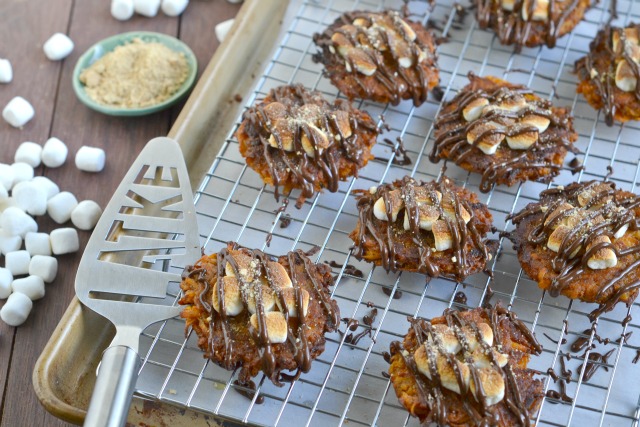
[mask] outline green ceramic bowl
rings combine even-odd
[[[113,36],[102,40],[91,47],[79,58],[73,73],[73,88],[80,101],[90,108],[105,114],[115,116],[139,116],[151,114],[169,107],[177,102],[187,94],[195,82],[197,71],[197,60],[194,54],[187,45],[174,37],[159,33],[137,31],[139,32],[129,32]],[[135,37],[147,42],[156,42],[161,43],[175,51],[184,53],[189,69],[187,78],[181,87],[172,96],[161,103],[141,108],[128,108],[108,106],[98,103],[88,96],[85,90],[85,86],[80,82],[79,77],[82,71],[116,47],[131,42]]]

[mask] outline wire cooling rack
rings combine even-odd
[[[432,98],[418,109],[406,101],[395,107],[366,102],[357,105],[376,118],[383,115],[388,128],[373,151],[377,158],[365,167],[358,178],[342,183],[337,193],[324,192],[297,209],[275,201],[272,187],[265,187],[256,173],[246,167],[232,132],[196,194],[199,228],[205,253],[217,252],[228,240],[279,255],[295,248],[321,247],[315,256],[317,262],[335,262],[336,285],[333,291],[343,317],[361,319],[375,307],[378,313],[368,332],[357,344],[351,344],[344,333],[329,334],[325,351],[299,380],[278,389],[263,377],[255,378],[259,393],[247,396],[234,382],[238,372],[229,372],[203,359],[195,334],[184,337],[184,322],[177,318],[148,328],[140,339],[144,361],[136,393],[238,422],[261,426],[420,425],[400,406],[388,379],[382,374],[389,368],[383,357],[392,341],[401,340],[408,328],[407,316],[436,317],[447,307],[477,307],[492,292],[491,302],[504,301],[534,330],[545,351],[531,360],[530,367],[539,371],[549,397],[545,399],[537,417],[538,425],[637,426],[640,414],[640,365],[633,364],[640,346],[640,316],[635,303],[631,308],[620,305],[591,324],[586,316],[596,306],[549,296],[521,272],[512,244],[495,232],[501,246],[492,266],[494,279],[479,273],[460,283],[440,278],[426,283],[424,276],[408,273],[388,274],[350,256],[348,235],[357,222],[357,209],[351,191],[410,175],[427,181],[441,176],[442,164],[432,164],[427,157],[433,143],[433,120],[441,104]],[[607,0],[595,5],[571,34],[560,39],[556,48],[525,49],[516,55],[511,47],[501,46],[493,33],[479,29],[472,12],[463,19],[459,5],[443,0],[431,8],[424,2],[409,2],[412,19],[428,24],[446,40],[438,49],[444,99],[449,99],[466,83],[468,70],[480,75],[494,75],[530,86],[538,95],[572,107],[579,136],[577,157],[586,168],[576,176],[564,169],[551,185],[566,185],[574,180],[603,179],[608,174],[623,189],[636,191],[639,173],[640,129],[637,122],[607,128],[604,118],[575,93],[576,81],[572,64],[587,52],[589,42],[610,17]],[[330,99],[340,96],[311,58],[316,51],[311,38],[347,9],[400,9],[402,1],[306,1],[301,6],[246,106],[251,105],[275,86],[297,82],[322,92]],[[479,196],[493,212],[496,227],[501,231],[513,229],[506,216],[533,201],[549,185],[529,182],[513,187],[500,187]],[[640,2],[618,0],[617,26],[640,20]],[[478,192],[479,177],[449,164],[445,173],[457,183]],[[400,136],[413,164],[402,166],[392,164],[394,147],[381,142],[384,138],[395,144]],[[591,363],[599,370],[587,381],[582,373],[588,361],[609,352],[608,360]],[[586,351],[571,351],[571,344],[582,337],[587,343]],[[174,286],[167,295],[176,301],[180,291]],[[466,295],[466,305],[454,297],[460,290]],[[635,318],[623,324],[622,320],[630,313]],[[566,394],[559,394],[561,384],[566,384]],[[561,378],[556,383],[550,369]],[[356,334],[369,327],[361,325]]]

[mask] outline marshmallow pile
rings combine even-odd
[[[43,164],[49,167],[58,167],[65,163],[68,152],[66,145],[57,138],[51,138],[42,146],[32,142],[25,142],[18,147],[14,157],[15,163],[10,165],[0,163],[0,254],[4,256],[4,266],[0,266],[0,300],[7,299],[0,311],[0,319],[11,326],[18,326],[26,320],[33,306],[33,301],[44,297],[46,285],[55,279],[58,269],[58,262],[55,256],[76,252],[80,247],[78,230],[93,230],[103,211],[96,202],[89,200],[78,201],[72,193],[61,190],[55,182],[44,176],[35,176],[34,168]],[[84,147],[77,152],[76,163],[79,169],[97,172],[104,168],[104,151],[96,148]],[[46,214],[61,226],[70,220],[74,227],[63,227],[55,229],[48,234],[38,231],[38,225],[34,218]]]

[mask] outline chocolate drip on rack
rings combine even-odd
[[[603,104],[602,110],[605,116],[605,121],[608,126],[612,126],[614,122],[616,93],[622,91],[615,86],[616,69],[619,62],[623,60],[627,62],[636,78],[640,83],[640,64],[637,63],[630,57],[625,48],[626,38],[624,28],[616,27],[612,27],[608,25],[598,32],[595,39],[590,43],[590,52],[584,57],[575,62],[575,72],[581,74],[584,80],[589,79],[595,84],[598,96]],[[596,52],[593,50],[598,48],[605,48],[604,54],[609,58],[609,65],[607,69],[601,69],[595,66],[603,61],[596,61]],[[618,34],[620,42],[617,51],[613,50],[613,36],[614,32]],[[640,100],[640,84],[637,84],[634,93],[636,99]],[[630,24],[627,28],[635,28],[640,36],[640,24]]]
[[[508,45],[515,44],[515,51],[519,53],[525,44],[535,22],[531,18],[534,12],[536,1],[515,0],[511,11],[504,10],[500,0],[477,0],[477,18],[480,28],[485,29],[490,27],[492,21],[496,21],[500,24],[496,30],[501,43]],[[579,5],[580,0],[574,0],[560,11],[556,6],[557,0],[549,0],[547,8],[547,21],[535,21],[537,25],[544,25],[545,43],[550,48],[555,47],[561,28],[571,12]],[[527,13],[529,20],[523,20],[523,12]]]
[[[640,253],[640,245],[622,249],[618,249],[613,243],[604,242],[592,244],[598,236],[607,236],[613,238],[614,233],[627,225],[630,231],[636,231],[640,228],[634,211],[640,206],[640,196],[620,196],[615,184],[610,182],[589,181],[584,183],[574,183],[566,187],[546,190],[540,194],[540,202],[530,204],[518,214],[509,217],[515,225],[525,218],[543,213],[536,226],[527,237],[530,243],[545,245],[554,229],[562,220],[583,210],[585,214],[564,238],[552,265],[555,276],[552,281],[549,290],[550,295],[557,296],[579,275],[589,269],[588,260],[601,249],[611,249],[618,259]],[[603,282],[596,296],[601,305],[589,315],[592,320],[604,312],[610,311],[625,294],[640,287],[640,279],[614,289],[615,285],[630,272],[640,267],[640,258],[632,262],[622,271],[609,280]],[[566,202],[574,206],[580,206],[578,196],[585,191],[592,191],[596,192],[585,206],[567,209],[558,214],[556,209]]]
[[[461,403],[469,418],[477,426],[496,426],[500,421],[498,414],[486,401],[487,397],[482,386],[477,386],[477,399],[473,396],[471,386],[466,386],[460,369],[454,355],[445,352],[441,345],[426,345],[429,342],[437,343],[439,339],[431,323],[424,319],[416,319],[408,317],[411,327],[415,335],[418,347],[425,345],[427,354],[431,379],[429,379],[419,371],[413,354],[404,352],[400,342],[391,342],[390,351],[392,358],[398,355],[402,357],[415,382],[421,404],[430,409],[422,425],[433,423],[440,425],[448,425],[448,413],[443,392],[444,387],[436,363],[438,355],[444,356],[455,374],[460,389]],[[500,324],[504,321],[513,323],[527,341],[533,352],[539,354],[542,348],[534,336],[517,316],[500,305],[490,309],[482,309],[493,332],[495,345],[491,346],[484,341],[477,323],[464,317],[464,312],[447,309],[444,314],[447,325],[453,330],[462,346],[468,350],[468,338],[462,333],[462,329],[471,330],[482,349],[482,352],[488,356],[491,367],[502,375],[505,387],[503,401],[506,409],[510,411],[521,426],[531,426],[533,421],[518,385],[510,361],[501,369],[493,351],[495,347],[504,343]],[[477,368],[471,364],[470,368],[473,384],[481,384]],[[479,401],[480,410],[469,402]]]
[[[456,279],[460,280],[472,273],[466,261],[466,246],[470,245],[480,253],[485,263],[490,257],[480,232],[476,228],[473,211],[469,203],[459,198],[446,177],[440,182],[421,182],[407,176],[393,184],[379,186],[374,193],[368,192],[361,193],[358,198],[359,224],[359,240],[353,248],[353,254],[358,260],[364,257],[364,241],[367,233],[373,237],[379,246],[382,265],[385,270],[396,272],[399,268],[394,235],[398,227],[403,230],[400,220],[393,221],[391,191],[399,189],[404,203],[404,211],[407,215],[413,242],[417,245],[420,259],[417,271],[432,277],[437,277],[440,273],[438,266],[431,260],[432,248],[426,238],[431,232],[420,229],[420,212],[416,197],[416,191],[425,191],[433,205],[440,213],[439,217],[445,220],[453,242],[452,252],[455,257]],[[387,221],[381,221],[374,217],[373,206],[379,198],[383,199],[386,207]],[[442,201],[451,200],[453,207],[454,219],[445,216],[443,206],[437,195],[438,191],[441,195]],[[463,208],[472,216],[466,225],[461,214]],[[402,217],[398,212],[398,219]]]

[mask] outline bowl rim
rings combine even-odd
[[[165,109],[176,103],[189,92],[196,80],[198,65],[197,58],[191,49],[186,43],[175,37],[167,34],[149,31],[131,31],[110,36],[100,40],[92,45],[78,58],[72,74],[72,85],[77,98],[86,106],[101,113],[114,116],[138,116],[151,114]],[[189,69],[187,77],[180,88],[170,97],[160,103],[144,107],[133,108],[115,107],[101,104],[93,100],[85,91],[85,85],[80,82],[79,77],[82,72],[91,65],[90,60],[94,53],[95,49],[106,44],[115,41],[119,42],[114,47],[122,45],[136,38],[144,38],[149,37],[173,50],[184,53],[186,58]],[[100,58],[113,50],[113,49],[104,51]],[[173,47],[175,45],[180,46],[179,50]]]

